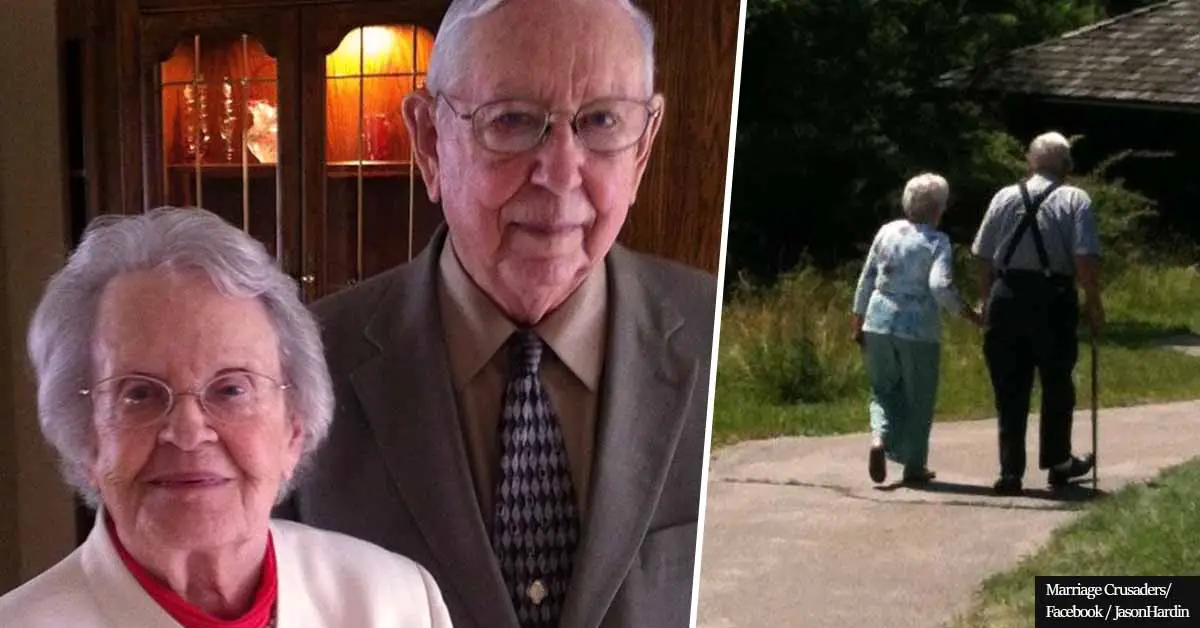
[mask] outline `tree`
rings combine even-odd
[[[960,239],[977,223],[996,185],[1009,182],[1021,171],[1021,146],[1001,130],[987,103],[971,102],[957,91],[945,89],[942,77],[952,70],[977,67],[1017,47],[1033,44],[1103,18],[1111,3],[1094,0],[1016,0],[981,2],[962,0],[749,0],[744,44],[727,269],[771,277],[803,260],[830,267],[858,254],[882,221],[898,213],[898,195],[906,179],[923,171],[938,171],[950,177],[954,200],[945,226]]]

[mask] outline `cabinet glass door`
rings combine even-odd
[[[331,293],[409,259],[423,247],[441,219],[440,209],[430,202],[412,154],[412,145],[402,118],[402,102],[410,92],[423,86],[434,37],[427,29],[408,24],[389,24],[358,27],[345,34],[337,48],[325,57],[325,143],[324,290]]]
[[[276,255],[280,246],[278,179],[278,110],[279,104],[278,63],[255,38],[248,34],[195,34],[182,39],[159,68],[161,112],[161,187],[166,204],[202,207],[243,228]]]

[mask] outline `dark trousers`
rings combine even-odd
[[[1039,374],[1042,394],[1040,425],[1039,467],[1044,469],[1067,461],[1071,455],[1071,431],[1075,401],[1075,393],[1072,373],[1078,358],[1077,333],[1079,307],[1073,278],[1068,276],[1047,277],[1037,272],[1010,271],[994,282],[988,305],[988,326],[984,336],[984,354],[993,387],[999,424],[1000,475],[1019,479],[1023,477],[1026,465],[1025,441],[1034,370]]]

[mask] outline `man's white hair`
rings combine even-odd
[[[907,218],[914,223],[933,224],[946,207],[949,194],[949,185],[946,179],[940,175],[933,173],[923,173],[910,179],[905,186],[902,197],[902,209]]]
[[[453,0],[446,12],[436,35],[427,73],[427,89],[434,94],[444,91],[456,80],[463,69],[463,54],[469,52],[464,45],[470,23],[501,6],[507,0]],[[607,0],[613,1],[630,13],[642,41],[644,56],[646,98],[653,94],[654,82],[654,30],[652,21],[648,14],[628,0]],[[599,0],[576,0],[576,2],[590,2]],[[565,0],[550,0],[560,2]]]
[[[1064,173],[1071,166],[1071,144],[1065,136],[1058,132],[1051,131],[1038,136],[1029,144],[1028,157],[1032,167],[1037,171],[1058,174]]]

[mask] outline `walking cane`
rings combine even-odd
[[[1091,411],[1092,445],[1093,460],[1092,475],[1093,494],[1097,496],[1099,492],[1098,483],[1098,457],[1097,453],[1098,445],[1098,374],[1097,351],[1097,330],[1093,327],[1090,334],[1091,356]]]

